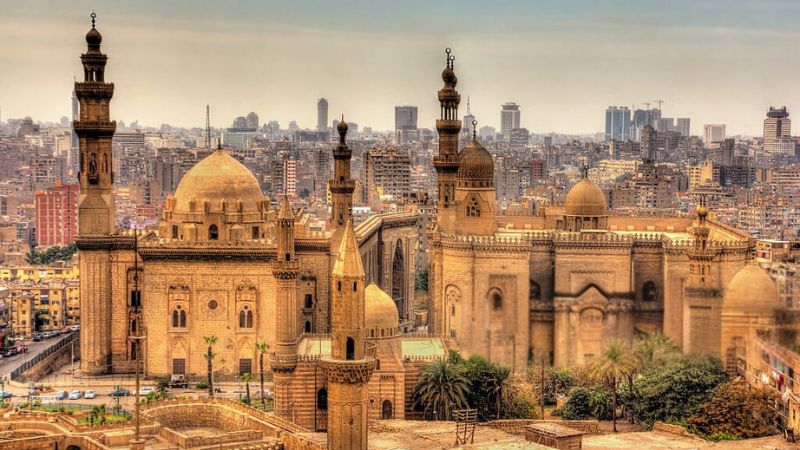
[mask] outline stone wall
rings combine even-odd
[[[58,369],[71,362],[71,349],[70,345],[66,345],[51,354],[19,376],[17,381],[25,383],[33,381],[37,381]],[[80,339],[76,339],[74,345],[74,356],[76,362],[80,359]]]

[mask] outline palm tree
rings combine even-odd
[[[506,366],[498,365],[493,368],[494,373],[492,377],[489,381],[489,391],[495,395],[496,419],[499,420],[501,413],[501,400],[505,400],[508,392],[506,387],[512,371]]]
[[[242,380],[245,384],[246,394],[245,400],[246,404],[251,404],[250,388],[249,384],[252,380],[252,375],[250,372],[246,372],[242,374]]]
[[[106,409],[106,404],[101,404],[93,407],[90,413],[90,417],[92,422],[96,422],[101,425],[105,423]]]
[[[680,354],[679,348],[665,335],[657,332],[651,335],[648,335],[637,340],[634,349],[634,354],[639,370],[661,365],[667,360]]]
[[[626,347],[619,343],[614,343],[606,349],[600,357],[592,362],[590,369],[590,373],[596,378],[602,380],[608,384],[612,391],[612,411],[613,431],[617,433],[616,421],[617,389],[619,382],[636,369],[636,361]]]
[[[264,395],[264,356],[268,349],[268,345],[265,341],[257,342],[257,348],[259,352],[259,364],[260,386],[260,397],[263,406],[265,402]]]
[[[453,409],[462,409],[468,407],[467,394],[469,387],[469,382],[457,366],[444,360],[439,360],[425,366],[413,394],[414,406],[422,406],[426,414],[432,413],[435,420],[449,420]]]
[[[214,398],[213,381],[213,359],[215,355],[213,351],[213,346],[217,340],[217,336],[205,336],[204,339],[208,347],[205,356],[207,360],[207,368],[208,386],[209,398]]]

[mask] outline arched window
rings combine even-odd
[[[320,410],[327,410],[328,408],[327,390],[325,388],[321,388],[317,393],[317,408]]]
[[[657,291],[655,283],[651,281],[647,281],[649,282],[644,283],[642,290],[642,296],[643,300],[648,301],[653,301],[657,299]]]
[[[242,307],[239,313],[239,328],[253,328],[254,324],[254,315],[252,310],[246,305]]]
[[[311,333],[312,331],[311,321],[307,321],[306,320],[304,329],[306,333]]]
[[[495,311],[499,311],[502,310],[503,306],[503,298],[501,294],[499,292],[495,291],[496,292],[493,292],[491,296],[492,306]]]
[[[469,200],[467,205],[466,214],[467,217],[480,217],[480,207],[478,201],[477,196],[473,195]]]
[[[537,284],[534,280],[530,280],[529,295],[529,299],[532,300],[539,300],[541,297],[541,289],[538,283]]]
[[[187,312],[183,309],[181,305],[177,305],[173,310],[171,315],[172,323],[172,328],[185,328],[187,325]]]
[[[392,404],[390,400],[384,400],[382,404],[382,410],[381,417],[384,421],[385,420],[393,419],[393,409]]]
[[[209,226],[208,233],[208,239],[211,240],[218,240],[219,236],[218,227],[213,224]]]
[[[346,360],[354,360],[355,352],[355,343],[353,338],[349,337],[348,337],[346,341]]]

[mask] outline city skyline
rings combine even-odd
[[[230,6],[195,1],[196,8],[150,2],[62,5],[35,1],[14,8],[0,27],[0,38],[15,42],[0,58],[5,70],[0,76],[0,93],[2,118],[31,116],[45,122],[69,115],[72,77],[80,73],[79,64],[65,57],[80,48],[80,30],[93,7],[97,8],[99,27],[113,32],[105,43],[115,63],[108,72],[127,93],[114,101],[118,120],[156,126],[165,123],[183,127],[204,126],[204,105],[212,104],[212,126],[223,128],[243,109],[257,112],[263,120],[296,121],[304,128],[315,128],[317,98],[328,98],[332,118],[342,113],[350,120],[380,130],[392,130],[394,105],[418,105],[421,127],[433,128],[438,106],[425,95],[440,82],[429,71],[440,66],[444,47],[453,47],[457,66],[467,74],[459,82],[460,91],[471,98],[472,111],[481,126],[500,128],[500,107],[507,101],[521,105],[522,124],[533,133],[602,133],[604,110],[611,105],[639,106],[655,98],[665,98],[664,115],[691,117],[695,136],[700,134],[703,123],[726,123],[730,134],[760,135],[764,113],[771,106],[784,106],[792,112],[799,101],[789,88],[790,78],[775,72],[777,66],[790,73],[799,62],[790,50],[798,37],[789,20],[800,5],[779,1],[760,4],[708,2],[697,5],[681,2],[669,6],[580,2],[571,6],[517,3],[501,10],[482,7],[478,2],[374,6],[347,2],[332,10],[308,7],[302,18],[292,14],[296,6],[243,1]],[[455,14],[451,24],[436,20],[443,14]]]

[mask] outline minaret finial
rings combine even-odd
[[[451,55],[451,50],[449,47],[445,49],[446,55],[446,65],[448,68],[452,68],[451,65],[451,58],[450,53]]]
[[[96,14],[93,9],[92,12],[90,15],[92,24],[92,28],[95,28],[95,24]]]
[[[582,178],[588,178],[588,173],[589,167],[588,165],[584,165],[581,170],[582,174]]]
[[[473,140],[476,140],[477,132],[477,120],[473,120],[472,122],[473,128]]]

